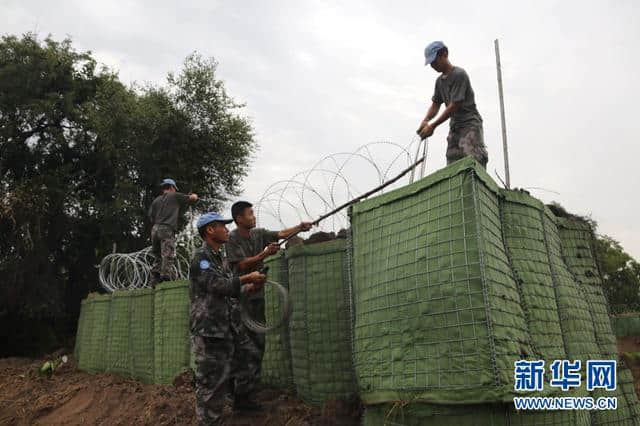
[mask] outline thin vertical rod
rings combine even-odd
[[[494,42],[495,46],[495,50],[497,73],[500,107],[503,145],[504,163],[506,177],[505,181],[507,189],[510,189],[510,177],[508,153],[505,114],[504,107],[503,88],[499,47],[499,42],[496,38]]]

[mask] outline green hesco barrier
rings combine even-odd
[[[595,258],[593,244],[594,238],[593,231],[587,222],[576,218],[558,218],[559,229],[562,245],[562,252],[565,263],[574,277],[584,291],[594,327],[596,340],[602,359],[618,359],[618,387],[615,392],[610,392],[598,390],[592,393],[592,397],[615,396],[618,400],[618,407],[617,411],[594,412],[593,419],[595,425],[640,424],[640,404],[633,388],[633,382],[630,372],[622,363],[617,351],[616,340],[613,332],[609,315],[607,302],[603,291],[601,278]]]
[[[74,355],[75,359],[79,362],[80,356],[80,352],[84,350],[87,346],[86,340],[87,340],[86,332],[89,330],[85,326],[86,318],[86,314],[87,308],[85,307],[86,303],[86,300],[81,300],[81,306],[79,316],[75,342],[74,349]]]
[[[150,289],[141,289],[129,292],[130,296],[131,317],[130,328],[130,348],[132,364],[131,367],[133,377],[146,383],[152,383],[154,378],[154,292]]]
[[[189,281],[174,281],[160,284],[156,287],[154,303],[154,382],[160,384],[171,384],[174,378],[191,365],[191,359],[189,317]]]
[[[267,385],[287,390],[293,390],[294,386],[291,362],[291,353],[288,324],[285,324],[281,327],[266,334],[265,350],[262,365],[262,373],[261,380]],[[288,289],[288,270],[284,250],[268,258],[264,264],[269,267],[268,279],[276,282]],[[265,286],[265,312],[267,323],[273,323],[283,316],[279,294],[270,286]]]
[[[345,258],[346,258],[345,240],[337,240],[318,244],[296,246],[287,250],[290,295],[293,302],[293,310],[290,321],[290,334],[293,376],[298,395],[304,400],[315,404],[319,404],[331,398],[346,398],[356,392],[356,388],[350,348],[350,319]]]
[[[447,426],[451,425],[462,426],[591,426],[590,414],[586,411],[517,411],[511,404],[455,405],[436,405],[416,403],[404,404],[398,403],[394,404],[381,404],[367,407],[363,416],[363,426]]]
[[[514,361],[531,353],[525,315],[520,304],[520,295],[503,245],[498,194],[500,190],[482,168],[470,158],[466,158],[413,184],[357,204],[352,208],[354,323],[354,356],[361,397],[368,404],[399,400],[421,400],[437,403],[479,403],[512,400]]]
[[[85,327],[87,327],[86,338],[86,348],[80,351],[80,368],[89,372],[100,372],[105,371],[105,350],[107,342],[108,332],[109,312],[111,299],[111,295],[96,295],[87,299],[85,306],[87,308],[85,322]]]
[[[117,291],[112,294],[105,351],[105,371],[115,373],[124,376],[132,376],[131,357],[131,342],[129,333],[131,316],[130,296],[128,291]]]
[[[615,335],[619,337],[636,336],[640,337],[640,315],[629,316],[614,316],[612,319],[615,329]]]

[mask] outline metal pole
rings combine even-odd
[[[500,106],[501,120],[502,132],[503,148],[505,171],[506,188],[510,190],[510,178],[508,154],[508,150],[506,128],[505,115],[504,108],[503,89],[499,48],[499,42],[496,38],[494,42],[495,48],[497,75]]]

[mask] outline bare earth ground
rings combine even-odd
[[[619,352],[623,354],[626,364],[631,368],[634,378],[636,392],[640,399],[640,359],[635,358],[630,358],[623,353],[640,353],[640,336],[630,336],[628,337],[619,337],[617,343]]]
[[[36,372],[46,359],[6,358],[0,360],[0,425],[195,425],[194,409],[195,399],[192,376],[188,374],[178,377],[170,386],[150,385],[108,374],[90,374],[77,370],[73,360],[59,367],[51,377],[39,377]],[[281,426],[334,425],[355,426],[359,424],[360,409],[357,404],[349,405],[333,401],[320,408],[313,408],[291,395],[274,390],[262,390],[257,398],[264,407],[262,412],[247,416],[241,416],[226,409],[225,425]],[[640,352],[640,337],[626,337],[618,340],[619,352]],[[625,358],[633,371],[637,393],[640,398],[640,360]]]
[[[36,372],[46,359],[33,360],[22,358],[0,358],[0,425],[195,425],[194,407],[195,401],[192,379],[188,374],[178,377],[172,386],[150,385],[108,374],[90,374],[77,370],[72,360],[58,368],[51,377],[39,377]],[[264,411],[248,416],[240,416],[227,409],[225,423],[229,425],[283,426],[312,425],[359,425],[359,407],[335,402],[327,403],[321,408],[313,408],[292,396],[273,390],[262,390],[257,398],[264,407]]]

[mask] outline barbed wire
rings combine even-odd
[[[411,152],[416,148],[417,143],[416,158],[419,153],[421,142],[415,138],[405,146],[389,141],[377,141],[359,146],[352,152],[340,152],[324,156],[310,168],[296,173],[289,179],[280,180],[269,185],[254,207],[258,221],[266,216],[284,228],[292,223],[316,218],[336,208],[336,207],[362,193],[356,186],[359,181],[364,188],[382,184],[395,174],[396,168],[401,169],[414,163]],[[100,284],[108,291],[141,289],[151,287],[152,269],[155,259],[151,246],[131,253],[113,253],[104,257],[100,263],[98,270]],[[179,279],[188,279],[189,263],[195,249],[195,242],[197,238],[193,210],[187,212],[188,225],[176,238],[179,246],[174,264],[174,278]],[[346,210],[341,211],[322,222],[320,230],[333,231],[348,227],[348,215]],[[391,184],[387,191],[405,183]],[[365,167],[357,167],[356,162],[364,163]]]
[[[403,145],[390,141],[376,141],[359,146],[353,152],[340,152],[327,155],[318,160],[311,168],[296,173],[291,178],[278,181],[270,185],[254,205],[257,219],[259,223],[275,221],[277,226],[286,227],[297,221],[314,219],[334,209],[346,201],[363,192],[356,187],[358,182],[367,187],[381,185],[400,170],[414,163],[411,153],[417,148],[416,153],[417,158],[423,142],[414,137],[409,144]],[[320,230],[336,232],[340,229],[348,227],[348,212],[342,211],[321,224]],[[389,186],[386,191],[407,183],[402,181]],[[426,156],[426,142],[422,153]]]
[[[130,290],[151,288],[152,276],[152,270],[155,259],[151,245],[141,250],[130,253],[111,253],[104,257],[98,267],[99,281],[102,287],[109,292],[121,290]],[[196,232],[193,209],[190,208],[187,213],[188,225],[176,237],[176,256],[173,268],[173,277],[177,280],[184,280],[188,279],[190,260],[195,250]]]

